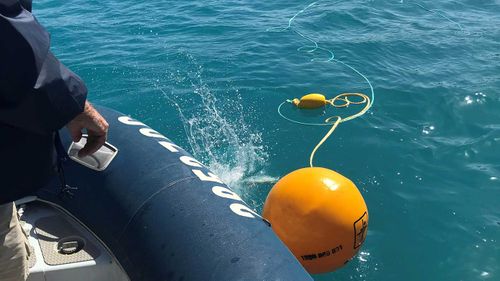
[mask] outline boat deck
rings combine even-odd
[[[31,251],[30,262],[30,275],[27,281],[85,281],[90,280],[123,281],[130,280],[113,257],[103,245],[90,231],[69,215],[47,203],[34,201],[18,206],[23,228],[29,235],[29,242]]]

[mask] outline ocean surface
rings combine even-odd
[[[34,13],[52,34],[52,51],[87,82],[91,102],[114,108],[143,121],[185,148],[212,169],[260,213],[268,192],[278,179],[295,169],[307,166],[310,152],[329,127],[296,125],[280,117],[276,109],[283,101],[312,92],[322,92],[330,98],[342,92],[362,92],[371,96],[370,82],[373,87],[375,100],[369,112],[360,118],[341,124],[316,155],[315,164],[335,170],[350,178],[362,192],[370,212],[369,234],[360,254],[343,268],[333,273],[314,276],[315,280],[464,280],[500,280],[500,0],[428,1],[301,1],[199,0],[187,1],[71,0],[35,0]],[[321,122],[329,116],[343,114],[342,109],[303,113],[285,104],[282,114],[302,122]]]

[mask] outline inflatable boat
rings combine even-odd
[[[60,179],[56,179],[40,190],[36,197],[25,198],[15,203],[19,206],[24,229],[28,232],[31,251],[29,281],[101,281],[130,280],[134,281],[195,280],[312,280],[310,276],[274,233],[269,223],[253,210],[235,193],[201,163],[167,138],[139,121],[109,109],[97,107],[101,114],[106,118],[110,125],[108,143],[90,157],[78,158],[76,153],[85,144],[86,138],[74,144],[64,130],[60,132],[63,146],[70,158],[62,163],[65,183],[62,189]]]

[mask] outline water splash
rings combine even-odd
[[[168,74],[168,79],[174,84],[169,92],[158,84],[154,85],[177,110],[184,129],[186,138],[193,156],[206,165],[226,183],[241,194],[245,192],[246,187],[258,184],[273,182],[276,178],[266,175],[264,170],[268,155],[260,134],[249,127],[245,113],[248,109],[243,106],[242,98],[238,90],[229,84],[222,87],[224,92],[220,93],[204,81],[204,71],[203,66],[199,64],[191,54],[182,54],[183,62],[182,68]]]
[[[354,269],[354,275],[351,275],[351,279],[360,280],[370,280],[369,276],[370,272],[374,271],[378,271],[379,264],[376,262],[372,261],[372,258],[370,252],[366,251],[361,251],[356,257],[356,265]]]

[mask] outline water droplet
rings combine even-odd
[[[435,126],[431,125],[425,125],[424,127],[423,125],[422,132],[423,134],[428,135],[432,133],[432,131],[436,130],[435,129]]]
[[[473,103],[473,100],[471,96],[466,96],[464,100],[465,104],[469,104]]]

